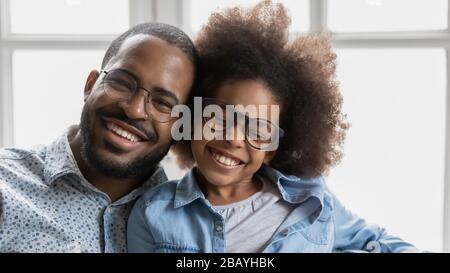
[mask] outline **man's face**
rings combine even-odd
[[[80,124],[82,139],[82,145],[81,154],[88,165],[107,176],[122,178],[138,177],[148,175],[154,167],[167,153],[171,144],[171,127],[174,121],[164,122],[154,121],[159,117],[153,117],[146,107],[147,95],[143,89],[138,89],[136,93],[127,100],[118,100],[105,91],[105,74],[92,71],[87,81],[85,91],[85,103]],[[104,69],[108,71],[119,69],[126,71],[133,75],[140,87],[153,92],[167,92],[181,104],[186,103],[194,77],[194,67],[189,58],[178,48],[156,37],[141,35],[137,35],[125,40],[118,53]]]

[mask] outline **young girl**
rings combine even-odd
[[[252,113],[230,113],[225,110],[223,115],[203,118],[203,122],[194,126],[208,126],[215,132],[222,132],[228,139],[196,140],[177,143],[176,150],[185,165],[196,166],[180,180],[164,183],[146,193],[135,205],[129,218],[128,231],[128,248],[130,252],[316,252],[349,251],[398,252],[416,250],[412,245],[388,234],[380,227],[368,224],[347,210],[326,187],[323,177],[342,158],[340,148],[348,126],[341,111],[342,99],[335,82],[335,58],[326,39],[309,35],[288,42],[288,29],[290,21],[283,6],[266,1],[250,9],[233,8],[212,15],[198,36],[196,43],[201,61],[200,93],[203,98],[203,106],[216,105],[226,110],[226,105],[257,106],[279,106],[279,115],[275,112],[263,117],[259,111]],[[244,121],[229,129],[227,121],[234,120],[236,115],[245,116]],[[278,149],[270,151],[266,142],[279,141]],[[261,126],[251,129],[250,120],[257,120]]]

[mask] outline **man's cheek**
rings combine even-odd
[[[165,124],[165,126],[155,126],[156,131],[157,129],[158,137],[158,142],[165,143],[170,143],[172,142],[171,127],[169,124]]]
[[[101,90],[102,89],[96,88],[84,98],[85,104],[90,104],[91,106],[91,107],[101,103],[103,95],[103,91],[102,93]]]

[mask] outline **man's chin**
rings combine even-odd
[[[107,142],[102,132],[94,129],[95,126],[88,127],[90,118],[88,110],[83,110],[81,125],[81,133],[82,137],[81,144],[81,156],[90,169],[104,176],[114,178],[128,178],[143,177],[150,174],[168,152],[170,145],[154,145],[152,148],[148,147],[140,147],[140,149],[134,149],[129,151],[125,151]]]
[[[88,164],[89,168],[103,175],[108,177],[119,178],[125,178],[132,175],[128,169],[126,161],[118,155],[111,153],[99,153],[98,151],[94,151],[86,151],[82,152],[83,157],[84,161]]]
[[[120,151],[112,147],[105,147],[102,149],[97,149],[93,147],[87,147],[82,153],[84,154],[85,160],[92,169],[108,177],[115,178],[129,178],[140,177],[151,174],[151,173],[167,153],[168,149],[149,151],[145,156],[131,156]]]

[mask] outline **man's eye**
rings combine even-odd
[[[132,87],[130,83],[126,81],[115,79],[110,79],[112,80],[107,80],[106,83],[112,88],[118,91],[125,92],[130,92],[132,91]]]
[[[173,103],[161,98],[153,98],[152,101],[152,103],[158,110],[163,111],[171,111],[175,106]]]

